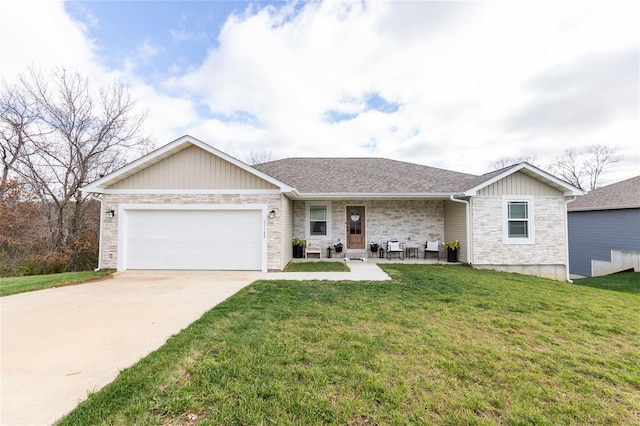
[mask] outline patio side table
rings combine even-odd
[[[405,248],[405,257],[409,259],[412,257],[418,258],[418,253],[419,247],[415,246],[408,246],[406,247]]]

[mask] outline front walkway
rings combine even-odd
[[[272,272],[264,274],[262,279],[269,280],[298,280],[302,281],[313,280],[346,281],[386,281],[391,279],[388,275],[377,266],[375,262],[356,260],[348,260],[347,265],[351,271],[347,272]],[[320,259],[328,261],[344,261],[344,259]],[[305,261],[312,261],[315,259],[305,259]]]

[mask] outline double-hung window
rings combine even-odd
[[[503,242],[507,244],[531,244],[535,243],[534,234],[533,209],[533,199],[530,197],[510,198],[506,197],[503,200]]]
[[[328,203],[307,203],[307,208],[306,215],[307,219],[306,228],[308,238],[319,237],[329,238],[330,236],[329,230],[330,218],[329,207]]]

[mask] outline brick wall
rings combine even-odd
[[[503,212],[502,197],[474,197],[473,202],[473,263],[477,265],[485,264],[502,265],[566,265],[565,226],[565,206],[563,197],[534,197],[534,206],[535,244],[503,244]]]
[[[427,240],[444,240],[444,202],[440,200],[342,200],[331,202],[331,241],[323,241],[323,254],[325,249],[339,239],[346,244],[346,206],[365,206],[365,216],[366,237],[367,245],[371,240],[382,244],[391,239],[397,239],[401,242],[423,246]],[[294,201],[294,236],[305,239],[305,201]]]

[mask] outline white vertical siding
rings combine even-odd
[[[277,189],[276,186],[196,146],[192,145],[162,160],[112,185],[108,189]]]
[[[554,196],[562,196],[561,192],[551,187],[540,181],[520,172],[517,172],[502,179],[478,191],[478,196],[491,196],[514,195]]]
[[[460,244],[458,255],[458,261],[465,263],[469,263],[467,252],[468,243],[466,233],[466,205],[462,203],[450,201],[445,201],[444,206],[444,210],[445,218],[444,222],[445,226],[445,241],[453,241],[458,240]]]

